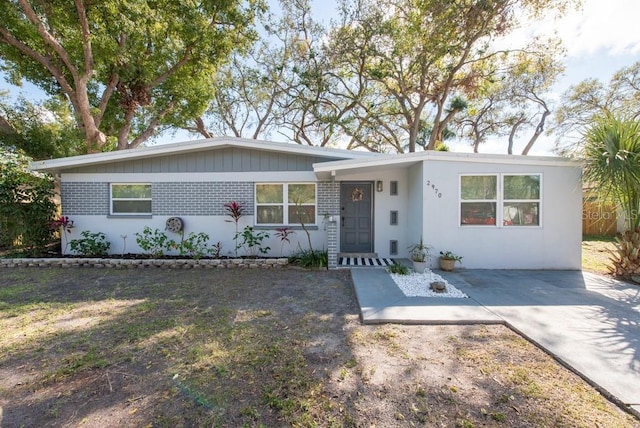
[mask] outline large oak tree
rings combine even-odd
[[[571,1],[529,0],[344,0],[343,26],[332,33],[334,44],[351,47],[343,50],[342,67],[349,73],[366,79],[368,88],[365,99],[360,100],[358,109],[353,110],[353,120],[348,130],[361,145],[377,151],[382,141],[387,143],[400,152],[406,140],[408,152],[415,151],[423,123],[431,123],[431,131],[427,149],[434,149],[454,117],[465,108],[465,103],[458,100],[476,98],[479,91],[494,75],[492,63],[512,53],[526,50],[526,46],[509,50],[496,48],[495,39],[506,36],[518,27],[523,16],[540,14],[552,10],[561,11]],[[362,72],[353,66],[364,63]]]
[[[76,0],[72,3],[61,0],[46,1],[13,0],[0,2],[0,54],[3,68],[16,84],[26,78],[49,94],[65,97],[71,105],[79,127],[85,137],[88,153],[113,148],[126,149],[138,146],[164,127],[177,126],[201,114],[214,94],[212,77],[233,50],[247,43],[254,35],[252,24],[256,11],[262,7],[260,0],[203,0],[192,2],[165,0]]]

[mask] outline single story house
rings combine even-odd
[[[111,243],[110,251],[114,254],[143,252],[134,239],[146,226],[164,231],[170,217],[182,220],[184,234],[206,232],[213,243],[221,242],[223,256],[234,255],[235,226],[226,214],[225,204],[236,200],[246,209],[239,221],[240,230],[248,225],[271,235],[263,244],[270,246],[269,256],[285,255],[310,245],[299,221],[304,221],[314,249],[328,249],[330,268],[339,266],[341,255],[389,258],[407,258],[409,246],[422,238],[433,249],[432,262],[434,266],[439,252],[449,250],[463,256],[463,267],[470,268],[513,269],[581,269],[581,169],[577,162],[557,157],[476,154],[432,151],[406,154],[382,154],[222,137],[211,139],[33,162],[32,169],[55,174],[60,183],[62,214],[70,217],[75,226],[69,239],[76,239],[81,231],[103,232]],[[296,230],[289,244],[275,237],[276,228],[287,227]]]

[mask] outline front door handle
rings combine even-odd
[[[341,218],[341,227],[344,227],[344,221],[345,217],[343,215]]]

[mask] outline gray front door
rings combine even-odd
[[[373,252],[373,232],[372,211],[373,207],[372,194],[373,183],[369,182],[343,182],[341,185],[341,229],[340,237],[341,247],[341,252],[350,253],[369,253]]]

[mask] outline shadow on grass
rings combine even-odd
[[[333,343],[341,334],[345,316],[356,318],[356,308],[347,272],[216,270],[189,271],[145,269],[129,270],[51,269],[4,270],[0,283],[1,326],[23,337],[0,340],[0,397],[2,401],[1,426],[54,426],[91,421],[130,426],[221,425],[264,424],[269,426],[313,420],[318,408],[335,408],[335,416],[339,417],[338,407],[320,393],[322,379],[352,358],[346,343]]]
[[[543,397],[538,404],[527,370],[533,348],[501,326],[439,327],[382,325],[365,327],[359,323],[353,288],[348,271],[258,270],[177,270],[18,269],[2,271],[0,279],[0,328],[9,333],[0,337],[0,426],[365,426],[443,425],[448,426],[514,426],[527,419],[533,426],[580,425],[580,411],[569,412],[562,396]],[[513,379],[500,377],[498,372],[504,364],[513,364]],[[509,336],[498,353],[500,331]],[[514,363],[514,350],[520,350],[519,363]]]

